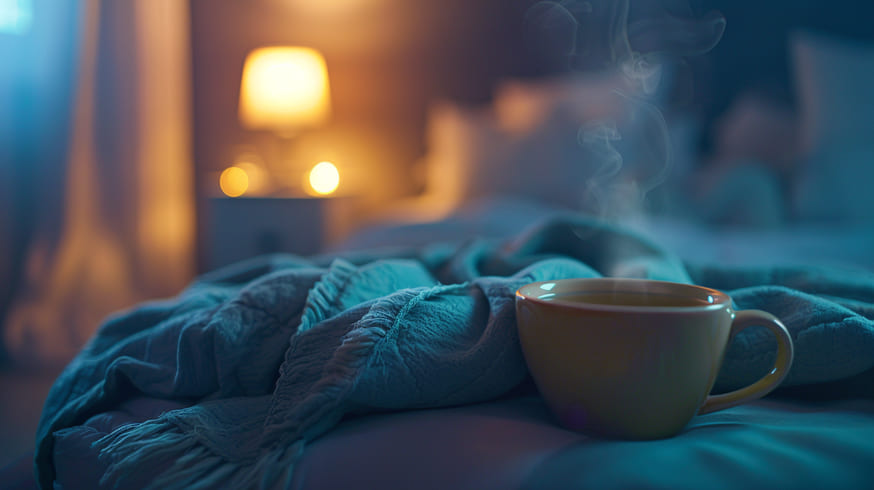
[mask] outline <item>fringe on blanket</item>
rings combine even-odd
[[[306,441],[300,438],[290,443],[276,445],[260,450],[257,454],[235,461],[216,453],[193,435],[182,430],[174,423],[163,417],[139,423],[125,425],[91,444],[98,452],[100,460],[109,464],[100,481],[101,487],[118,488],[128,488],[135,484],[147,490],[181,490],[185,489],[202,490],[221,488],[282,489],[290,488],[296,464],[303,455]]]
[[[126,488],[133,482],[149,482],[144,488],[148,490],[170,490],[183,489],[202,490],[218,488],[256,488],[261,490],[289,488],[296,464],[303,454],[305,441],[301,438],[291,444],[265,449],[254,457],[235,462],[217,454],[190,434],[183,432],[173,422],[160,418],[140,423],[124,425],[93,443],[92,447],[99,451],[99,459],[110,463],[100,481],[101,486],[113,488]]]
[[[294,467],[302,455],[306,441],[314,439],[335,425],[344,416],[344,404],[376,345],[397,329],[400,321],[415,304],[434,293],[433,289],[395,293],[408,296],[400,312],[389,306],[397,303],[378,301],[360,324],[367,327],[353,328],[344,338],[324,372],[324,379],[312,387],[312,391],[293,411],[293,416],[275,421],[278,414],[275,405],[270,412],[260,444],[262,448],[235,461],[216,453],[196,436],[196,427],[184,431],[175,420],[185,417],[169,412],[156,419],[120,427],[92,444],[108,467],[101,480],[101,485],[124,489],[128,482],[150,481],[146,489],[176,489],[247,488],[270,489],[288,488],[294,473]],[[439,291],[467,287],[454,285],[435,288]]]

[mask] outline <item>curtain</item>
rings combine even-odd
[[[146,299],[172,295],[191,279],[194,267],[194,196],[190,141],[188,3],[177,0],[83,0],[67,2],[35,0],[31,38],[44,38],[42,30],[56,32],[44,41],[56,58],[23,78],[16,95],[0,86],[0,96],[12,99],[25,92],[30,102],[20,104],[2,129],[15,128],[7,138],[17,154],[4,163],[4,185],[14,189],[11,207],[14,217],[1,224],[14,232],[0,246],[9,251],[2,275],[7,286],[3,337],[5,354],[18,364],[40,365],[65,363],[79,350],[107,315]],[[19,40],[24,53],[12,63],[27,64],[42,53],[25,39]],[[57,92],[57,98],[43,98]]]

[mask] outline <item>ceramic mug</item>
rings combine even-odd
[[[789,371],[793,357],[793,343],[786,328],[774,315],[758,310],[734,311],[729,295],[716,290],[692,285],[639,279],[591,278],[538,282],[523,286],[516,293],[517,326],[523,352],[531,374],[546,403],[561,424],[570,429],[626,439],[655,439],[673,436],[681,431],[694,416],[727,408],[762,397],[777,387]],[[744,388],[724,394],[710,395],[730,338],[749,326],[765,326],[777,339],[777,353],[774,368],[758,381]]]

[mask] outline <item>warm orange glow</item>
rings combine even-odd
[[[253,153],[241,153],[234,158],[233,166],[243,171],[246,175],[248,181],[248,185],[245,191],[246,195],[264,195],[269,192],[271,184],[269,175],[262,161],[258,155]]]
[[[248,56],[245,62],[242,79],[239,106],[239,117],[244,126],[251,129],[269,129],[284,133],[292,133],[303,128],[317,126],[324,123],[330,115],[330,100],[327,68],[322,55],[314,49],[302,47],[267,47],[254,50]]]
[[[339,171],[333,163],[327,161],[323,161],[315,165],[309,172],[309,182],[312,189],[316,194],[323,195],[328,195],[336,191],[339,185],[340,180]]]
[[[220,177],[219,182],[221,190],[229,197],[237,197],[245,193],[249,186],[249,179],[247,174],[243,169],[233,166],[224,170]]]

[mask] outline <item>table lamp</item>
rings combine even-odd
[[[295,136],[304,130],[320,126],[327,122],[331,113],[330,92],[326,64],[321,54],[312,48],[289,46],[274,46],[255,49],[246,57],[242,77],[238,113],[241,124],[247,129],[272,131],[279,137],[280,151],[275,160],[271,160],[270,170],[274,178],[290,177],[286,182],[296,182],[305,170],[302,166],[288,160],[287,147]]]

